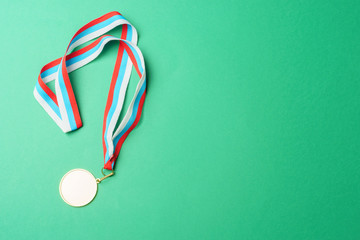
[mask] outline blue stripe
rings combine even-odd
[[[136,97],[133,108],[133,111],[131,116],[129,120],[124,128],[116,138],[114,139],[115,145],[117,144],[122,135],[124,135],[129,128],[130,128],[134,121],[135,121],[138,110],[139,104],[140,104],[140,100],[145,90],[146,86],[146,82],[144,82],[137,96]]]
[[[41,87],[37,81],[35,88],[36,86],[36,89],[39,94],[43,99],[51,108],[56,114],[61,120],[61,118],[60,111],[58,106],[56,104],[47,94]]]
[[[124,19],[124,20],[126,19],[122,16],[120,15],[116,15],[112,17],[91,27],[78,34],[71,42],[69,46],[69,47],[75,42],[83,37],[103,28],[117,20]]]
[[[126,132],[131,126],[134,122],[136,118],[138,110],[139,104],[140,104],[140,100],[146,88],[146,80],[145,78],[144,82],[137,95],[134,103],[133,108],[132,114],[123,130],[120,133],[113,141],[114,143],[115,148],[120,139]],[[105,158],[105,163],[109,160],[109,156],[106,155]]]
[[[88,51],[76,57],[69,59],[66,61],[66,65],[67,67],[78,62],[83,60],[98,50],[103,42],[110,37],[104,37],[95,47]],[[59,65],[57,65],[41,73],[41,78],[44,78],[48,76],[57,72],[58,70]]]
[[[124,50],[123,54],[119,71],[115,86],[114,91],[111,108],[109,110],[106,121],[106,128],[104,136],[105,143],[106,145],[106,149],[108,150],[108,144],[106,137],[108,132],[109,124],[112,118],[115,111],[116,107],[118,103],[118,99],[121,87],[125,73],[127,63],[129,58],[128,54]],[[107,150],[107,152],[106,156],[110,158],[109,153]]]
[[[62,94],[66,111],[68,116],[68,122],[69,120],[71,130],[73,130],[77,129],[77,128],[74,116],[71,105],[66,87],[64,81],[61,69],[59,72],[58,70],[58,78],[59,82],[60,90]],[[61,67],[62,62],[59,64]]]
[[[41,78],[45,78],[46,77],[57,72],[59,65],[57,65],[47,70],[42,73],[41,74]]]
[[[88,57],[94,53],[99,49],[101,45],[106,39],[111,38],[109,37],[104,37],[96,46],[91,49],[80,55],[70,59],[66,61],[66,66],[69,66],[73,64],[83,60]]]
[[[132,26],[131,25],[127,25],[128,27],[127,36],[126,40],[127,40],[131,42],[132,38],[133,31],[132,30]]]

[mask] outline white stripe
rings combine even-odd
[[[121,40],[118,38],[114,37],[110,37],[105,39],[104,40],[97,50],[92,54],[90,55],[86,58],[67,67],[68,72],[71,72],[87,64],[95,59],[102,51],[105,45],[109,42],[113,40]]]
[[[143,69],[143,72],[139,82],[136,88],[136,90],[133,98],[127,110],[127,112],[120,124],[116,130],[113,136],[113,139],[115,139],[125,127],[129,120],[132,114],[133,110],[134,103],[137,96],[143,84],[146,77],[146,74],[144,61],[143,56],[138,48],[129,42],[128,41],[124,41],[126,42],[132,46],[137,52],[140,59],[141,63],[140,63]]]
[[[135,45],[137,45],[138,39],[138,35],[136,30],[135,27],[134,27],[130,24],[129,24],[132,28],[132,37],[131,42]]]
[[[105,27],[100,29],[85,36],[79,39],[72,44],[69,48],[67,52],[68,53],[69,53],[75,48],[80,45],[97,37],[104,34],[109,31],[118,26],[123,24],[127,24],[131,25],[127,20],[123,19],[119,19],[110,24]],[[137,33],[135,28],[133,26],[133,34],[134,32],[137,37]],[[137,44],[137,42],[134,43]]]
[[[59,108],[62,119],[62,121],[65,132],[71,131],[70,123],[68,117],[67,111],[66,110],[64,101],[62,93],[60,88],[59,83],[58,77],[56,77],[55,82],[55,90],[58,103]],[[60,69],[61,71],[61,62],[59,68],[58,72]]]
[[[106,139],[108,144],[108,148],[109,158],[114,152],[114,147],[112,139],[113,133],[124,103],[125,96],[128,85],[129,82],[132,69],[132,63],[129,56],[128,55],[127,64],[125,69],[124,78],[122,79],[122,83],[121,85],[116,107],[108,127]]]
[[[53,110],[47,102],[41,97],[36,88],[35,88],[33,92],[35,98],[48,114],[62,130],[62,131],[66,132],[66,130],[63,126],[61,119],[58,116]]]
[[[67,66],[67,69],[68,73],[69,73],[89,63],[95,59],[102,51],[106,44],[110,41],[116,40],[120,40],[120,38],[113,37],[109,37],[105,39],[104,40],[99,47],[94,53],[90,55],[86,58],[71,65]],[[57,72],[52,74],[46,77],[42,78],[45,84],[52,81],[55,80]]]

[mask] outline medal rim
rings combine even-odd
[[[59,191],[60,195],[64,202],[73,207],[74,207],[78,208],[83,207],[87,205],[92,202],[95,198],[97,194],[98,188],[98,182],[97,184],[96,179],[92,173],[85,169],[79,168],[75,168],[77,169],[73,169],[64,174],[64,175],[61,180],[59,186]],[[62,193],[61,188],[63,182],[66,176],[72,172],[77,171],[79,171],[80,170],[88,173],[93,177],[96,184],[96,190],[94,195],[91,200],[87,203],[83,205],[79,206],[70,204],[65,198]]]

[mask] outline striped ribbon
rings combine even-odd
[[[104,152],[104,168],[112,170],[123,143],[126,138],[139,121],[146,93],[146,77],[144,61],[142,54],[137,45],[138,38],[136,29],[118,12],[110,12],[90,22],[78,30],[71,40],[67,48],[64,56],[53,61],[45,65],[41,70],[34,91],[35,98],[61,129],[65,132],[73,131],[81,127],[82,123],[75,97],[68,74],[94,60],[101,52],[106,44],[111,41],[119,41],[118,52],[104,114],[102,139]],[[134,96],[123,119],[115,130],[124,102],[126,92],[133,65],[140,79],[137,85]],[[104,34],[116,27],[122,25],[122,33],[120,38]],[[55,93],[45,84],[55,80]],[[73,50],[79,46],[92,40],[98,38],[86,46],[74,51]]]

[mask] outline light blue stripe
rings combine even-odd
[[[133,108],[133,111],[131,116],[123,130],[120,133],[114,140],[115,144],[115,146],[123,134],[129,129],[135,120],[138,111],[139,103],[140,105],[140,100],[145,90],[146,86],[146,82],[144,82],[137,96],[136,97]]]
[[[132,114],[127,123],[125,127],[115,139],[113,140],[115,148],[118,143],[120,139],[126,132],[131,126],[134,122],[136,118],[138,110],[139,104],[140,104],[140,100],[146,88],[146,79],[145,79],[143,84],[139,91],[138,95],[137,95],[134,103],[133,110]],[[105,158],[105,163],[109,160],[109,156],[106,155]]]
[[[51,108],[56,114],[61,120],[61,116],[60,113],[59,108],[56,104],[47,94],[41,87],[37,81],[36,85],[36,89],[39,94],[43,99]]]
[[[111,108],[109,110],[106,121],[106,128],[104,136],[105,143],[106,145],[106,149],[108,149],[108,143],[106,137],[108,132],[109,124],[112,118],[116,108],[118,101],[120,90],[123,80],[125,73],[127,63],[129,59],[129,57],[125,50],[122,57],[122,58],[120,67],[118,75],[115,86],[114,91]],[[108,150],[106,156],[110,158]]]
[[[132,30],[132,26],[131,25],[127,25],[128,27],[127,36],[126,40],[127,40],[131,42],[132,38],[133,31]]]
[[[41,74],[41,78],[45,78],[46,77],[57,72],[59,65],[57,65],[47,70],[42,73]]]
[[[68,116],[68,118],[70,125],[71,130],[73,130],[77,129],[77,128],[74,116],[69,98],[66,87],[64,81],[61,69],[58,73],[58,78],[59,82],[60,90],[62,94],[65,106],[66,111]],[[59,64],[61,67],[62,62]]]
[[[73,64],[83,60],[91,55],[99,49],[101,45],[105,40],[109,38],[110,37],[104,37],[97,45],[88,51],[80,55],[70,59],[66,61],[66,66],[69,66]]]
[[[78,34],[75,38],[71,41],[70,46],[75,42],[81,38],[94,32],[103,28],[117,20],[122,19],[126,19],[122,16],[120,15],[116,15],[112,17],[91,27]]]
[[[66,65],[67,67],[78,62],[83,60],[98,50],[103,42],[110,37],[104,37],[95,47],[88,51],[76,57],[70,59],[66,61]],[[41,73],[41,78],[44,78],[52,74],[57,72],[59,65],[57,65]]]

